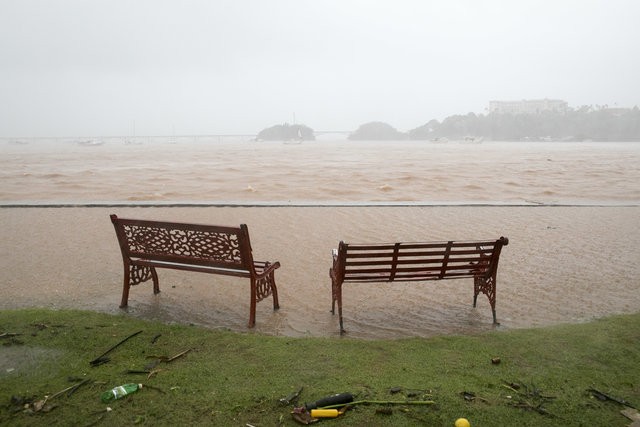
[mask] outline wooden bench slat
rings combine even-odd
[[[445,248],[449,245],[449,241],[444,241],[440,242],[401,242],[397,244],[404,250],[415,249]],[[349,252],[387,250],[393,250],[397,243],[372,244],[361,244],[349,243]],[[474,240],[472,241],[452,241],[451,243],[453,248],[464,247],[491,246],[496,246],[496,240]]]
[[[358,259],[358,261],[350,261],[350,258],[345,261],[345,269],[357,268],[358,266],[381,265],[390,265],[392,260],[378,259]],[[427,264],[442,264],[442,258],[432,257],[428,258],[406,259],[402,258],[397,260],[394,264],[401,265],[409,265],[416,264],[414,265]],[[458,264],[463,263],[470,264],[475,262],[479,262],[489,257],[470,257],[467,256],[463,257],[459,257],[449,258],[449,263],[456,263]]]
[[[224,269],[232,267],[232,268],[246,271],[247,273],[250,271],[243,263],[237,262],[221,262],[204,259],[186,257],[184,256],[172,256],[156,255],[151,258],[150,259],[149,254],[144,254],[139,252],[137,253],[131,253],[130,256],[131,260],[136,262],[152,260],[155,261],[168,264],[186,264],[207,267],[211,269]]]
[[[393,250],[382,252],[358,252],[352,253],[350,248],[350,251],[345,258],[349,259],[370,258],[386,258],[393,257],[394,253]],[[415,257],[443,257],[447,252],[446,250],[430,251],[403,251],[398,253],[398,257],[402,258]],[[477,254],[489,254],[495,250],[495,248],[486,246],[479,249],[464,249],[464,250],[456,248],[449,251],[450,256]]]
[[[233,276],[240,277],[250,277],[250,272],[246,270],[242,270],[227,268],[220,268],[204,265],[200,265],[180,263],[159,261],[136,260],[134,261],[135,265],[139,265],[143,266],[174,269],[178,270],[200,272]]]
[[[466,278],[473,277],[473,275],[465,272],[458,272],[451,273],[442,278],[439,274],[435,272],[431,274],[410,274],[411,272],[397,272],[393,280],[390,280],[390,274],[370,275],[356,275],[358,274],[351,275],[345,278],[345,281],[352,282],[378,282],[395,281],[393,282],[402,281],[423,281],[440,280],[458,278]]]

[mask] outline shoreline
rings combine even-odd
[[[329,201],[315,202],[283,202],[279,201],[253,202],[231,201],[205,202],[190,201],[172,202],[146,202],[136,201],[130,202],[108,201],[106,202],[53,202],[49,203],[37,202],[33,203],[25,202],[15,202],[0,203],[0,209],[43,208],[129,208],[141,207],[164,208],[235,207],[252,208],[266,207],[283,208],[305,208],[310,207],[314,208],[333,207],[586,207],[640,207],[640,202],[623,202],[615,203],[610,201],[575,203],[554,203],[530,201],[522,203],[498,202],[472,202],[468,201],[458,202],[391,202],[387,201],[381,202],[342,202],[338,201],[334,202]]]

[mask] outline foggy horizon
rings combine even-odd
[[[572,107],[587,105],[631,108],[639,104],[640,46],[640,3],[629,0],[597,1],[443,1],[321,2],[284,0],[268,1],[162,1],[0,0],[0,137],[32,137],[255,134],[278,123],[304,124],[316,130],[353,131],[366,122],[383,121],[403,132],[456,114],[485,114],[490,100],[563,99]]]

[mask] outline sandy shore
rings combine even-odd
[[[256,332],[274,335],[299,336],[338,336],[337,317],[330,314],[331,294],[328,272],[331,262],[330,251],[340,241],[419,241],[509,237],[510,243],[503,251],[498,272],[497,313],[502,329],[533,327],[565,322],[580,322],[612,314],[636,312],[640,306],[640,207],[287,207],[117,208],[99,207],[91,208],[0,208],[3,235],[0,247],[0,308],[41,307],[86,309],[164,321],[199,324],[209,327],[245,331],[248,317],[248,280],[166,270],[159,271],[162,294],[154,296],[149,283],[132,288],[128,310],[119,310],[123,264],[109,216],[111,212],[126,217],[231,225],[247,223],[256,260],[279,260],[283,266],[276,272],[282,310],[273,313],[270,299],[258,304]],[[344,292],[345,325],[351,337],[380,338],[478,332],[493,329],[488,299],[481,294],[477,308],[472,308],[472,283],[470,279],[406,284],[346,285]]]

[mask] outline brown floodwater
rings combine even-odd
[[[153,141],[127,145],[110,140],[90,147],[69,141],[35,141],[1,146],[0,220],[3,230],[0,251],[0,309],[24,307],[77,308],[117,313],[122,283],[122,259],[108,215],[217,224],[249,224],[255,259],[280,261],[282,266],[276,273],[281,309],[273,313],[270,298],[258,304],[256,332],[292,336],[338,336],[337,318],[331,314],[330,251],[341,241],[422,241],[509,237],[510,244],[503,250],[498,271],[497,312],[501,330],[582,321],[613,314],[637,312],[640,302],[640,144],[616,143],[483,143],[479,144],[411,142],[373,143],[338,141],[305,142],[301,144],[191,141],[174,143]],[[472,308],[473,283],[471,279],[416,283],[346,284],[344,290],[345,326],[350,337],[383,338],[481,332],[494,329],[487,297],[479,295],[477,308]],[[128,315],[149,319],[245,331],[249,304],[248,280],[160,269],[161,294],[154,296],[148,283],[132,288]]]

